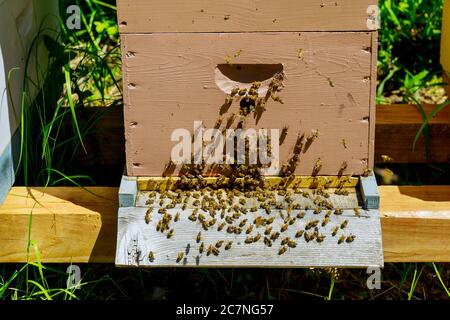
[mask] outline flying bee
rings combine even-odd
[[[201,231],[197,234],[196,241],[198,243],[200,243],[201,239],[202,241]]]
[[[339,244],[343,243],[346,239],[346,236],[343,235],[339,238],[338,243]]]
[[[145,216],[145,220],[146,224],[148,224],[152,221],[151,214],[152,210],[150,209],[149,208],[146,212]]]
[[[356,237],[352,234],[350,234],[346,239],[345,241],[348,243],[349,243],[353,242]]]
[[[343,213],[343,209],[339,208],[337,208],[334,210],[334,214],[337,215],[341,215]]]
[[[176,261],[176,263],[178,263],[182,261],[184,257],[184,252],[179,252],[181,253],[178,253]]]
[[[361,215],[359,208],[354,208],[355,216],[360,217]]]
[[[216,248],[220,248],[224,242],[223,240],[218,240],[215,245]]]
[[[174,219],[174,222],[178,222],[180,218],[180,214],[181,213],[177,212]]]
[[[330,219],[329,217],[325,217],[323,220],[321,225],[323,226],[321,227],[324,227],[329,223]]]
[[[284,246],[280,248],[278,252],[278,255],[282,255],[287,251],[287,247],[285,246]]]
[[[153,251],[150,251],[148,255],[148,258],[150,262],[153,262],[155,259],[155,255]]]
[[[279,232],[275,232],[271,234],[270,239],[274,241],[276,241],[280,235],[280,234]]]
[[[295,248],[297,246],[297,242],[293,240],[289,240],[287,244],[290,248]]]
[[[169,239],[173,237],[174,233],[174,229],[173,228],[168,232],[167,237],[167,239]]]
[[[299,238],[303,236],[304,230],[298,230],[295,235],[296,238]]]
[[[348,220],[345,220],[341,223],[340,228],[342,229],[346,228],[348,224]]]
[[[233,241],[228,241],[230,242],[226,242],[228,243],[226,244],[224,249],[227,251],[230,250],[232,245]]]

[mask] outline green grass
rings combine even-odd
[[[117,269],[113,265],[97,264],[79,264],[82,274],[81,288],[77,289],[66,289],[67,264],[41,264],[39,246],[32,239],[32,213],[30,211],[28,249],[29,262],[25,264],[0,264],[0,300],[38,300],[183,299],[190,299],[194,296],[201,300],[210,299],[319,299],[324,300],[339,299],[449,299],[450,269],[449,264],[422,263],[418,264],[387,264],[382,273],[381,290],[368,290],[366,286],[367,275],[364,269],[213,269]],[[46,65],[37,65],[40,77],[33,81],[26,76],[22,98],[20,167],[18,173],[18,184],[46,186],[73,185],[82,187],[95,184],[104,185],[109,171],[103,171],[96,160],[87,167],[79,163],[93,152],[89,149],[96,134],[95,124],[109,111],[122,105],[121,65],[119,39],[114,1],[65,1],[60,1],[61,15],[68,4],[78,3],[83,11],[81,31],[69,31],[62,22],[59,30],[42,30],[35,40],[27,59],[36,59],[40,49],[49,50],[50,60]],[[382,100],[393,91],[399,90],[407,102],[417,103],[419,91],[432,82],[433,77],[439,70],[437,59],[439,45],[441,1],[381,0],[382,28],[380,32],[380,46],[378,100]],[[441,182],[448,178],[449,166],[443,168],[428,164],[424,166],[411,165],[393,166],[394,171],[401,176],[400,184],[417,184]],[[427,133],[426,123],[432,115],[424,116],[424,124],[417,134]],[[114,171],[119,179],[123,166],[119,165]],[[19,70],[11,70],[9,77],[14,77]],[[38,90],[34,96],[29,93]]]

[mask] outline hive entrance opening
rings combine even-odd
[[[282,64],[218,64],[215,70],[215,81],[217,86],[225,93],[229,94],[233,88],[238,87],[242,88],[249,87],[253,82],[257,81],[262,83],[261,92],[267,91],[268,85],[273,78],[278,74],[283,73],[284,68]]]

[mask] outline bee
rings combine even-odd
[[[164,208],[160,208],[158,211],[158,213],[163,214],[167,213],[167,210]]]
[[[303,236],[304,230],[298,230],[296,234],[295,235],[296,238],[299,238]]]
[[[342,229],[346,228],[348,224],[348,220],[345,220],[341,223],[340,228]]]
[[[242,230],[242,228],[240,227],[235,227],[234,229],[234,233],[237,234],[241,234]]]
[[[332,235],[333,237],[337,235],[337,233],[339,230],[339,226],[335,226],[337,227],[334,227],[332,231]]]
[[[280,232],[285,232],[288,228],[288,224],[283,224],[280,229]]]
[[[169,239],[173,237],[174,233],[174,229],[173,228],[168,232],[167,237],[167,239]]]
[[[284,246],[280,248],[278,252],[278,255],[282,255],[287,251],[287,247],[285,246]]]
[[[218,226],[217,231],[222,231],[226,224],[226,222],[223,222]]]
[[[341,215],[343,213],[343,209],[339,208],[336,208],[334,212],[335,215]]]
[[[230,250],[232,245],[233,241],[229,241],[225,246],[225,250],[228,250],[226,251]]]
[[[145,220],[146,224],[148,224],[152,221],[151,214],[152,210],[148,209],[145,215]]]
[[[257,212],[257,210],[258,210],[256,206],[254,206],[249,210],[252,212]]]
[[[235,232],[235,227],[233,226],[228,226],[227,228],[227,232],[230,233],[230,234]]]
[[[284,104],[284,101],[278,96],[272,94],[271,97],[273,101],[278,102],[282,104]]]
[[[306,242],[309,242],[315,238],[315,234],[311,232],[305,232],[304,234],[304,238]]]
[[[289,225],[292,225],[296,222],[296,218],[291,218],[289,221]]]
[[[365,177],[366,177],[372,174],[372,170],[368,168],[364,170],[363,175]]]
[[[216,256],[218,256],[220,252],[218,248],[214,247],[212,247],[212,253]]]
[[[198,199],[196,200],[192,203],[194,207],[195,206],[199,206],[200,205],[200,201]]]
[[[352,234],[350,234],[346,239],[345,241],[348,243],[349,243],[353,242],[356,237],[357,236],[355,236]]]
[[[314,166],[312,175],[315,176],[313,175],[318,175],[321,169],[322,169],[322,165],[321,160],[319,157],[316,161],[316,162]]]
[[[289,240],[287,244],[290,248],[295,248],[297,246],[297,242],[293,240]]]
[[[209,245],[207,249],[207,256],[209,256],[212,252],[213,254],[213,246],[211,245]]]
[[[261,236],[260,232],[259,234],[258,232],[253,239],[253,242],[258,242],[260,240]]]
[[[181,213],[177,212],[174,219],[174,222],[178,222],[180,218],[180,214]]]
[[[347,144],[346,139],[342,139],[341,142],[345,149],[347,149]]]
[[[222,245],[224,241],[222,240],[218,240],[215,245],[216,248],[220,248]]]
[[[305,214],[305,212],[303,211],[299,211],[301,212],[298,212],[296,217],[299,219],[300,219],[304,218]]]
[[[199,247],[199,252],[201,255],[204,251],[204,242],[202,242]]]
[[[246,233],[246,234],[250,234],[253,230],[253,225],[251,225],[247,228]]]
[[[238,87],[234,87],[231,91],[230,96],[232,97],[236,96],[239,92],[239,88]]]
[[[240,228],[244,227],[248,220],[246,219],[245,219],[241,221],[239,225],[239,227],[242,227]]]
[[[265,219],[261,217],[257,217],[253,222],[253,223],[257,228],[260,227],[265,224]]]
[[[202,241],[201,231],[197,234],[196,241],[198,243],[200,243],[201,239]]]
[[[164,202],[163,198],[161,201],[160,199],[159,206],[163,206]]]
[[[269,225],[273,223],[274,219],[273,215],[272,217],[271,217],[267,219],[266,220],[266,224],[270,224]]]
[[[194,222],[197,220],[197,216],[193,213],[187,218],[190,220]]]
[[[272,227],[268,226],[267,226],[264,233],[266,235],[270,235],[271,231],[272,231]]]
[[[183,211],[187,209],[187,205],[185,202],[182,207],[182,209]],[[186,197],[186,199],[187,199],[187,198]]]
[[[238,91],[239,96],[243,96],[246,95],[247,91],[247,89],[245,88],[243,88]]]
[[[151,206],[152,204],[153,206],[154,200],[154,199],[147,199],[145,205]]]
[[[150,262],[153,262],[155,259],[155,255],[153,251],[150,251],[148,255],[148,258]]]
[[[181,253],[178,253],[176,261],[176,263],[178,263],[182,261],[184,257],[184,252],[179,252]]]
[[[323,226],[321,227],[324,227],[329,223],[330,219],[329,217],[325,217],[323,220],[321,225]]]
[[[330,218],[330,217],[332,213],[332,211],[330,210],[328,210],[325,215],[325,218]]]
[[[308,230],[313,228],[317,226],[319,222],[319,220],[313,220],[309,222],[308,222],[305,227],[305,230]]]
[[[241,205],[245,205],[246,203],[246,199],[245,198],[241,198],[239,201],[239,202]]]
[[[338,243],[339,244],[343,243],[346,239],[347,238],[343,235],[339,238]]]
[[[359,208],[354,208],[355,216],[360,217],[361,216]]]
[[[281,244],[282,245],[286,245],[290,240],[289,236],[288,238],[287,236],[286,238],[282,239]]]
[[[324,241],[325,237],[324,235],[320,234],[316,236],[316,240],[318,243],[322,243]]]
[[[274,241],[276,241],[280,235],[280,234],[279,232],[275,232],[271,234],[270,239]]]
[[[247,244],[249,244],[253,243],[253,237],[250,236],[246,238],[244,242]]]

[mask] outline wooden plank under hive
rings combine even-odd
[[[372,2],[351,0],[329,3],[313,0],[301,2],[284,0],[275,5],[267,1],[241,1],[230,4],[217,1],[204,2],[120,0],[118,4],[123,56],[126,154],[127,164],[119,195],[120,202],[116,262],[119,266],[194,266],[253,267],[362,266],[383,266],[378,192],[374,176],[364,177],[373,166],[374,153],[377,34],[376,30],[377,11]],[[272,138],[271,154],[279,154],[273,171],[262,171],[260,165],[236,164],[204,164],[208,142],[203,133],[212,128],[226,139],[229,130],[276,130],[275,149]],[[178,141],[177,130],[187,132],[188,148],[186,161],[201,159],[196,165],[173,162],[173,150]],[[220,151],[227,149],[217,139],[209,142]],[[246,151],[254,151],[262,145],[249,142]],[[220,153],[221,162],[228,159]]]

